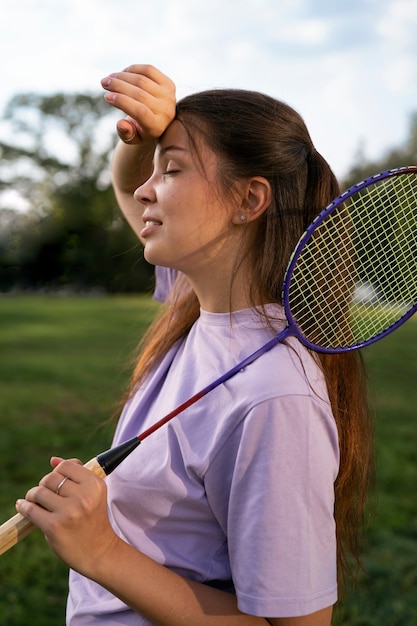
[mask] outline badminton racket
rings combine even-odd
[[[288,263],[282,289],[282,302],[287,322],[286,327],[267,343],[139,435],[91,459],[85,466],[102,478],[110,474],[140,443],[155,431],[288,337],[293,336],[311,350],[328,353],[340,353],[364,347],[384,337],[395,330],[417,311],[417,167],[411,166],[386,171],[366,179],[350,188],[327,206],[310,225],[300,239]],[[0,555],[14,545],[34,528],[30,521],[18,514],[0,526]]]

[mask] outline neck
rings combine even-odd
[[[253,269],[251,261],[251,254],[243,254],[243,243],[249,251],[248,240],[242,242],[242,234],[239,226],[232,230],[227,239],[223,238],[217,242],[211,242],[210,251],[203,250],[194,258],[192,263],[188,258],[181,269],[187,277],[195,292],[199,301],[201,308],[209,312],[218,313],[223,313],[240,310],[264,303],[260,297],[254,300],[251,296],[252,288],[256,283],[256,279],[253,275]]]
[[[198,276],[188,275],[188,279],[196,294],[202,309],[209,312],[218,313],[223,313],[245,309],[262,303],[261,299],[254,302],[250,296],[250,290],[251,280],[250,273],[241,268],[234,274],[221,271],[216,272],[210,271],[204,276]]]

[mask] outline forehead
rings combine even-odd
[[[161,158],[164,154],[173,152],[187,158],[194,163],[195,167],[202,172],[207,173],[218,168],[219,160],[216,155],[207,145],[203,137],[199,132],[195,132],[191,135],[180,121],[174,120],[160,138],[155,151],[155,159]]]
[[[169,149],[181,149],[179,150],[190,152],[190,143],[188,135],[183,126],[180,122],[174,120],[168,127],[159,140],[155,152],[156,156],[163,154]]]

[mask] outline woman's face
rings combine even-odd
[[[233,255],[241,229],[231,220],[237,209],[229,198],[220,192],[216,177],[219,165],[218,158],[204,144],[198,143],[200,159],[196,157],[195,152],[191,149],[187,133],[180,122],[174,121],[163,135],[155,151],[153,172],[150,178],[136,190],[134,196],[137,201],[143,205],[143,228],[139,236],[145,244],[145,257],[151,264],[168,266],[182,271],[187,275],[198,277],[198,272],[213,271]]]

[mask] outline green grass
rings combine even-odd
[[[109,447],[113,426],[108,420],[114,413],[128,377],[128,362],[136,343],[155,314],[157,305],[148,298],[130,297],[90,298],[0,297],[0,465],[2,477],[0,484],[0,500],[1,522],[15,514],[14,501],[21,496],[49,470],[49,459],[52,454],[79,458],[86,461]],[[50,551],[39,531],[35,531],[18,545],[0,557],[0,624],[11,626],[44,626],[65,624],[64,613],[67,584],[67,569]]]
[[[78,298],[28,297],[8,296],[0,298],[0,466],[3,474],[0,483],[0,523],[15,514],[14,501],[49,470],[49,457],[53,454],[78,457],[86,461],[109,446],[113,425],[108,423],[128,377],[128,358],[145,328],[156,312],[158,306],[146,297]],[[369,365],[371,393],[375,405],[379,494],[377,513],[369,518],[368,546],[364,560],[366,568],[356,589],[350,592],[344,610],[335,617],[334,624],[346,626],[416,626],[417,620],[417,319],[412,319],[389,337],[363,350]],[[9,626],[58,626],[63,624],[67,586],[67,568],[50,552],[39,531],[36,531],[0,558],[0,623]]]
[[[389,336],[363,350],[367,362],[370,381],[370,396],[375,412],[377,463],[377,502],[376,513],[372,507],[369,519],[368,545],[364,558],[365,570],[361,576],[357,588],[350,594],[347,606],[334,623],[350,626],[417,626],[417,316],[414,317]]]

